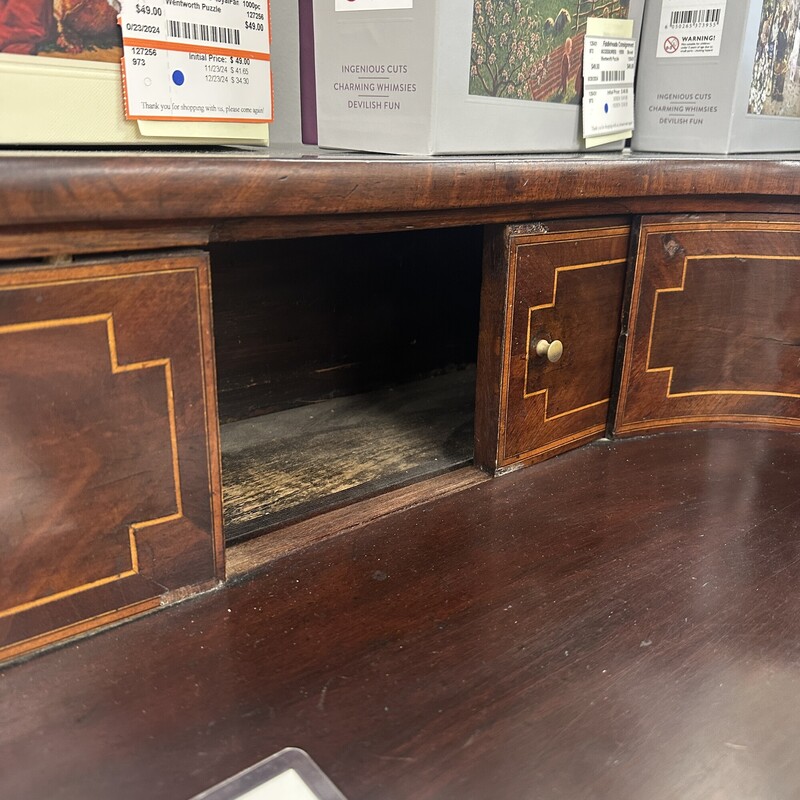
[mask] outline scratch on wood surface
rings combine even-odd
[[[317,374],[327,373],[339,370],[351,368],[355,366],[358,366],[358,362],[349,362],[343,364],[335,365],[331,367],[324,368],[313,370]]]
[[[325,703],[328,687],[333,679],[329,679],[323,686],[321,690],[319,699],[317,704],[317,708],[319,711],[324,713],[325,709]]]
[[[463,750],[471,746],[478,737],[478,733],[476,732],[472,734],[469,737],[460,748]]]
[[[416,758],[408,757],[401,757],[385,755],[381,755],[377,757],[382,760],[398,761],[403,762],[412,763],[416,761]]]

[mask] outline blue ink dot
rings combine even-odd
[[[184,74],[179,70],[175,70],[172,74],[172,79],[175,85],[182,86],[185,80]]]
[[[604,112],[607,113],[608,113],[609,109],[609,107],[607,103],[604,106]]]

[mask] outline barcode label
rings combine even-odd
[[[656,53],[656,58],[713,58],[719,56],[726,12],[727,0],[662,0],[658,41]]]
[[[600,81],[604,83],[619,82],[625,82],[626,78],[626,70],[609,70],[609,71],[600,71]]]
[[[687,9],[672,12],[670,18],[670,27],[684,26],[705,25],[715,25],[719,24],[721,16],[721,9],[717,8],[709,9]]]
[[[240,33],[238,29],[184,21],[168,20],[169,38],[181,38],[213,44],[240,45]]]

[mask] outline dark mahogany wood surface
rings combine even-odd
[[[16,227],[25,226],[30,246],[42,250],[35,233],[45,225],[79,226],[75,241],[97,249],[104,227],[111,223],[126,226],[126,246],[140,246],[164,236],[156,228],[130,229],[135,222],[160,226],[169,219],[191,227],[198,241],[291,236],[350,231],[383,230],[519,220],[653,211],[746,210],[757,204],[767,211],[797,211],[800,192],[800,160],[793,156],[700,158],[643,154],[596,154],[410,158],[340,153],[306,148],[201,152],[5,152],[0,159],[0,230],[7,229],[15,253],[25,246]],[[86,225],[97,226],[93,241]]]
[[[276,562],[250,579],[0,671],[0,795],[6,800],[183,799],[288,745],[305,748],[350,800],[602,799],[607,800],[743,798],[786,800],[800,796],[800,501],[800,437],[786,432],[723,430],[594,443],[539,465],[377,521]]]
[[[732,423],[800,427],[800,216],[752,215],[698,215],[675,217],[646,217],[641,222],[634,273],[615,430],[634,434],[666,427]]]
[[[480,377],[477,398],[481,407],[476,410],[479,465],[489,470],[520,463],[531,463],[600,436],[606,429],[625,282],[630,222],[624,217],[513,226],[495,230],[486,248],[487,259],[499,259],[499,264],[487,264],[483,288]],[[562,341],[564,355],[555,362],[536,354],[536,343]]]
[[[0,566],[0,658],[10,656],[158,604],[167,592],[224,578],[219,464],[207,256],[193,253],[107,260],[62,267],[9,269],[0,272]]]

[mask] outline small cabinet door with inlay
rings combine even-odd
[[[603,218],[580,221],[511,226],[490,232],[487,237],[482,298],[476,415],[476,460],[481,467],[493,471],[538,461],[603,435],[606,428],[619,329],[628,250],[629,226],[627,218]]]
[[[666,428],[740,424],[800,429],[800,216],[760,215],[697,215],[681,217],[643,217],[639,233],[615,430],[619,434],[637,434]]]
[[[204,586],[222,577],[219,460],[207,259],[201,252],[70,264],[62,267],[0,269],[0,641],[0,661],[154,607],[192,587]]]

